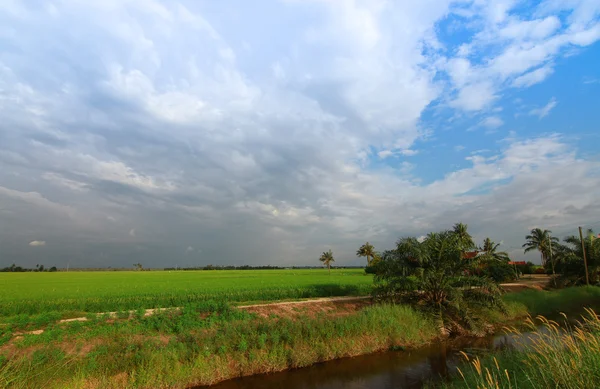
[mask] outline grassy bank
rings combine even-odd
[[[25,336],[5,352],[14,354],[4,357],[0,371],[0,387],[26,387],[63,388],[180,387],[213,383],[228,378],[305,366],[321,361],[368,353],[397,346],[415,347],[429,342],[437,333],[434,325],[425,317],[411,308],[403,306],[372,306],[351,315],[336,317],[329,315],[306,316],[293,319],[257,316],[219,304],[205,313],[207,307],[189,306],[179,313],[166,313],[127,321],[119,320],[107,325],[101,317],[91,322],[49,326],[43,334]]]
[[[510,350],[482,358],[465,356],[466,364],[458,368],[458,373],[451,383],[443,384],[442,388],[471,388],[484,389],[509,388],[538,389],[555,388],[576,389],[597,388],[600,377],[600,320],[594,311],[590,310],[582,317],[580,328],[574,328],[572,332],[564,332],[556,322],[541,318],[537,321],[544,324],[544,331],[539,331],[530,336],[528,340],[520,342],[518,351]],[[536,322],[530,321],[533,330],[536,326]],[[518,336],[518,330],[512,330]]]
[[[325,269],[287,269],[281,270],[182,271],[80,272],[31,273],[0,273],[0,316],[47,314],[69,316],[101,312],[183,306],[188,304],[212,300],[225,301],[229,303],[255,301],[271,301],[289,299],[370,294],[372,287],[372,276],[365,274],[363,269],[332,269],[331,274]]]
[[[145,318],[141,310],[131,319],[124,319],[129,314],[123,313],[120,319],[90,315],[91,321],[59,324],[49,319],[41,335],[18,334],[19,322],[0,327],[0,387],[17,388],[131,388],[183,387],[213,383],[229,378],[311,365],[317,362],[393,348],[417,347],[437,339],[439,329],[432,320],[408,306],[376,305],[353,311],[324,310],[319,313],[309,307],[293,315],[281,316],[268,309],[263,312],[250,312],[233,308],[222,302],[204,302],[185,305],[182,310],[164,312]],[[492,312],[482,312],[487,322],[499,326],[528,313],[539,314],[549,307],[536,301],[551,301],[552,309],[563,310],[568,307],[584,305],[597,291],[590,289],[578,288],[554,292],[539,291],[505,295],[509,315]]]
[[[579,287],[552,291],[530,290],[506,295],[505,300],[516,306],[524,306],[532,316],[541,315],[527,321],[525,328],[512,328],[510,332],[518,336],[523,331],[534,331],[542,324],[542,331],[535,333],[526,340],[517,341],[515,348],[488,355],[482,358],[465,356],[465,364],[455,373],[452,381],[441,385],[442,388],[491,388],[516,388],[541,389],[553,387],[568,388],[596,388],[600,375],[600,320],[593,309],[600,310],[600,287]],[[593,307],[580,317],[573,314],[582,311],[582,307]],[[543,315],[555,316],[557,320],[547,320]],[[580,323],[572,324],[575,319]],[[572,332],[564,332],[566,328]]]

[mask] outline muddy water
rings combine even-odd
[[[514,342],[512,336],[501,335],[482,338],[466,338],[440,343],[410,351],[391,351],[331,361],[314,365],[310,367],[269,374],[258,375],[230,380],[210,387],[212,389],[249,389],[253,388],[270,389],[380,389],[421,388],[424,382],[439,379],[445,376],[464,360],[458,352],[462,350],[470,354],[483,354],[490,350],[505,348]]]

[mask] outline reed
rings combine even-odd
[[[568,389],[597,388],[600,377],[600,317],[591,309],[586,309],[586,313],[574,324],[570,323],[566,314],[562,314],[562,325],[543,316],[526,319],[526,327],[533,333],[528,336],[522,336],[522,330],[512,327],[507,328],[508,332],[518,336],[515,347],[500,354],[483,357],[462,354],[466,362],[456,370],[458,374],[452,382],[443,386],[447,388],[467,388],[488,389],[511,388],[530,389],[563,388]]]

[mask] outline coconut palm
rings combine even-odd
[[[333,262],[335,261],[331,250],[325,252],[323,252],[319,259],[323,264],[327,266],[329,274],[330,274],[330,268],[331,262]]]
[[[586,283],[582,246],[580,236],[569,236],[564,239],[565,244],[558,246],[557,255],[558,264],[557,265],[558,269],[561,274],[560,279],[564,285],[580,285]],[[588,267],[588,275],[590,283],[593,284],[600,282],[600,238],[590,229],[584,237],[583,241],[585,248]]]
[[[557,245],[559,242],[558,238],[550,236],[551,232],[550,230],[543,230],[539,228],[535,228],[530,231],[530,234],[526,236],[526,243],[522,246],[524,249],[524,253],[536,250],[540,252],[541,258],[541,264],[545,267],[549,259],[552,255],[553,251],[552,245]]]
[[[368,242],[367,242],[364,244],[357,250],[356,255],[359,257],[366,257],[367,259],[367,266],[371,266],[372,264],[372,258],[373,260],[376,254],[374,248],[375,247]]]
[[[467,230],[469,225],[460,222],[453,225],[453,232],[457,237],[459,246],[463,255],[467,251],[472,249],[476,247],[472,237]]]
[[[376,298],[394,301],[410,302],[433,312],[439,319],[443,329],[456,325],[466,325],[472,329],[476,329],[478,320],[476,312],[477,307],[499,308],[505,310],[500,296],[501,292],[497,284],[488,278],[473,275],[480,261],[479,257],[466,259],[463,254],[466,240],[454,231],[444,231],[437,233],[429,233],[423,241],[413,237],[403,238],[398,241],[396,250],[386,250],[380,263],[376,265],[375,280],[376,286],[374,294]]]
[[[510,260],[508,255],[509,254],[503,251],[496,251],[500,245],[498,242],[498,244],[493,241],[488,237],[486,237],[483,242],[483,246],[479,248],[480,252],[482,253],[483,259],[487,260],[503,262],[507,262]]]

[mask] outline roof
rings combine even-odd
[[[465,252],[463,255],[464,258],[467,259],[471,259],[476,257],[479,253],[479,251],[472,251],[470,252]]]

